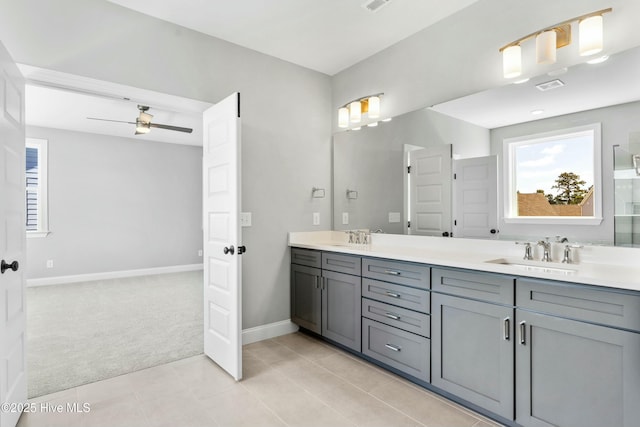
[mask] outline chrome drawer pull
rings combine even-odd
[[[401,273],[397,271],[389,270],[385,270],[384,272],[385,274],[394,275],[398,276],[402,274]]]
[[[527,322],[523,321],[519,323],[520,329],[520,344],[522,345],[526,345],[526,323]]]
[[[504,340],[509,341],[510,339],[510,318],[508,317],[504,319],[503,328],[503,332]]]
[[[386,291],[386,295],[390,297],[396,298],[400,298],[401,297],[400,294],[395,293],[388,291]]]
[[[400,352],[401,350],[401,348],[388,343],[384,345],[386,346],[385,347],[391,350],[396,352]]]
[[[385,316],[394,320],[399,320],[401,317],[395,314],[386,312],[388,313],[385,313]]]

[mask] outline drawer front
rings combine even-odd
[[[361,258],[357,256],[346,255],[329,252],[322,252],[322,269],[360,276],[361,272]]]
[[[432,290],[445,293],[452,295],[465,297],[502,304],[514,305],[514,278],[509,276],[466,270],[455,270],[434,268],[432,271]]]
[[[317,268],[321,268],[321,252],[309,249],[295,248],[291,248],[291,263],[294,264]]]
[[[426,289],[430,289],[430,267],[425,265],[398,261],[394,261],[379,259],[363,258],[362,263],[362,276],[374,279]]]
[[[362,300],[362,316],[388,325],[429,338],[430,334],[430,315],[413,311],[364,298]]]
[[[366,278],[362,278],[362,296],[368,298],[390,304],[425,313],[430,313],[430,297],[431,295],[429,291],[386,282],[378,281]]]
[[[589,286],[572,284],[564,282],[530,279],[517,279],[516,284],[516,305],[521,308],[572,319],[597,323],[605,325],[640,331],[640,294],[629,293],[614,290],[595,288]]]
[[[362,318],[362,349],[364,354],[385,364],[426,382],[430,382],[430,340],[426,338],[364,318]]]

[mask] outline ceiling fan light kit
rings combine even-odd
[[[170,125],[155,123],[151,122],[153,115],[147,113],[150,107],[143,105],[138,105],[139,115],[134,122],[88,117],[86,119],[105,121],[133,124],[136,126],[134,135],[146,134],[150,132],[151,128],[156,128],[187,133],[192,133],[192,128],[181,127]]]

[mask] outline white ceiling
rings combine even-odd
[[[436,105],[430,108],[436,111],[490,129],[582,111],[640,100],[640,48],[634,48],[613,55],[605,62],[593,65],[584,63],[568,68],[565,73],[553,76],[547,75],[538,76],[522,84],[510,84],[474,94]],[[536,89],[536,85],[556,79],[561,80],[565,85],[545,92]],[[535,116],[531,112],[536,110],[543,112]]]
[[[333,75],[370,56],[472,4],[478,0],[391,0],[375,12],[370,12],[361,5],[371,0],[191,0],[164,0],[160,1],[138,0],[108,0],[113,3],[282,59],[329,75]]]

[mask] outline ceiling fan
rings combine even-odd
[[[151,120],[154,117],[146,111],[151,107],[142,105],[137,105],[140,113],[135,122],[88,117],[86,119],[132,124],[136,125],[135,131],[135,135],[150,133],[151,128],[157,128],[188,133],[192,133],[192,128],[181,127],[170,125],[156,123],[152,123]]]

